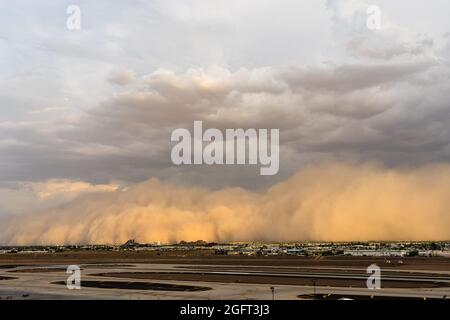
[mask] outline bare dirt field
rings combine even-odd
[[[31,253],[9,254],[0,254],[0,269],[10,265],[71,264],[103,264],[113,263],[117,264],[144,263],[171,264],[208,265],[276,266],[311,267],[340,267],[347,268],[352,267],[359,268],[366,267],[374,263],[384,268],[403,270],[417,270],[450,271],[450,259],[437,257],[415,257],[389,258],[391,263],[387,263],[385,258],[375,257],[361,257],[339,256],[322,257],[272,256],[230,256],[216,255],[210,250],[198,250],[194,251],[172,251],[166,252],[144,251],[81,251],[54,253]],[[402,263],[398,263],[400,259]]]

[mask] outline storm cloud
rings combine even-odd
[[[0,239],[5,242],[119,242],[128,237],[166,241],[194,238],[195,231],[206,240],[244,239],[246,233],[229,220],[229,228],[221,229],[216,218],[225,214],[215,207],[224,208],[239,223],[259,221],[248,233],[248,239],[282,239],[281,225],[271,230],[273,206],[277,205],[286,222],[300,231],[286,233],[288,239],[345,239],[343,223],[361,220],[361,234],[350,233],[354,239],[386,238],[403,218],[404,192],[412,192],[443,205],[433,211],[417,203],[416,221],[422,221],[427,213],[436,220],[415,230],[413,225],[398,229],[401,239],[421,239],[433,234],[439,239],[449,235],[434,222],[448,221],[445,187],[434,195],[424,187],[427,174],[435,176],[440,186],[445,186],[450,158],[450,24],[446,15],[450,8],[446,1],[437,1],[425,7],[422,1],[287,0],[215,1],[125,1],[115,4],[104,1],[79,1],[82,17],[81,31],[68,31],[65,24],[67,3],[44,0],[34,3],[8,0],[0,17],[0,217],[8,217],[0,227]],[[171,132],[178,128],[192,129],[193,120],[202,120],[205,128],[280,129],[280,172],[272,177],[261,177],[257,166],[174,166],[170,160]],[[376,209],[378,220],[372,229],[368,227],[373,205],[365,196],[369,185],[382,189],[391,187],[390,177],[396,177],[391,195],[382,195],[387,205]],[[83,224],[70,230],[77,219],[85,219],[108,230],[123,218],[127,221],[159,221],[155,227],[123,224],[128,229],[105,233],[104,238]],[[380,30],[369,30],[366,25],[368,4],[379,6],[382,15]],[[362,196],[358,213],[343,207],[337,198],[353,203],[350,191]],[[330,181],[329,189],[323,185],[317,199],[311,188],[310,173],[319,181]],[[272,191],[280,189],[287,193],[288,202],[301,197],[305,202],[288,205],[273,199],[283,195]],[[333,180],[357,184],[344,195],[339,193],[341,185]],[[188,202],[174,202],[172,206],[157,201],[172,201],[173,195]],[[313,221],[313,212],[322,217],[320,228]],[[129,213],[136,199],[141,199],[135,213]],[[332,164],[315,169],[309,169],[318,162]],[[331,205],[324,208],[322,203],[329,193]],[[174,231],[167,226],[171,223],[187,231]],[[185,219],[195,221],[192,229],[183,223]],[[50,190],[56,194],[43,199],[42,194]],[[201,195],[212,202],[211,209]],[[240,201],[246,208],[234,207]],[[287,192],[288,185],[296,189]]]

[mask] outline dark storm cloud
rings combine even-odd
[[[159,71],[137,79],[123,91],[108,98],[95,107],[85,110],[73,123],[53,123],[3,124],[1,136],[7,143],[2,144],[1,162],[6,164],[8,169],[1,172],[1,178],[8,180],[59,178],[76,178],[93,182],[106,182],[110,180],[140,181],[148,176],[168,177],[181,180],[185,177],[214,186],[259,184],[252,169],[203,168],[189,167],[175,168],[170,161],[170,132],[179,127],[191,129],[193,120],[204,120],[206,127],[229,128],[239,127],[281,128],[281,157],[283,164],[281,178],[296,170],[305,158],[335,159],[345,153],[345,159],[382,161],[391,165],[440,160],[448,156],[447,142],[450,138],[448,127],[450,116],[448,109],[449,94],[448,83],[435,83],[429,79],[449,68],[444,64],[437,66],[437,62],[420,60],[412,63],[327,66],[316,68],[283,67],[279,68],[243,69],[233,72],[223,68],[195,69],[182,73]],[[210,179],[212,172],[217,172],[216,179]]]
[[[448,160],[450,154],[449,141],[449,39],[445,35],[447,22],[428,17],[444,14],[445,10],[420,9],[423,24],[398,18],[410,14],[391,2],[375,1],[383,10],[383,29],[373,32],[364,27],[367,3],[345,0],[313,2],[292,1],[283,7],[268,0],[243,4],[238,1],[227,1],[220,4],[198,1],[183,4],[166,1],[138,2],[136,9],[126,5],[111,6],[108,15],[96,16],[105,2],[82,3],[87,25],[80,33],[67,32],[57,11],[48,10],[50,1],[38,11],[47,23],[32,18],[27,2],[19,1],[17,10],[3,13],[2,20],[9,27],[13,21],[21,21],[29,33],[10,28],[9,33],[4,35],[0,55],[9,65],[0,67],[0,100],[3,108],[0,120],[0,180],[12,183],[19,181],[42,181],[59,178],[105,183],[111,181],[142,181],[150,176],[211,186],[242,185],[253,188],[282,179],[307,163],[319,160],[376,161],[395,166]],[[281,128],[281,168],[279,177],[261,178],[252,167],[174,167],[170,161],[170,132],[177,127],[191,128],[193,120],[203,120],[207,128]],[[277,23],[267,23],[267,16],[277,17]]]

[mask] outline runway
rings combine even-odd
[[[7,280],[0,280],[0,299],[11,299],[218,299],[272,299],[271,285],[275,287],[275,299],[299,299],[298,295],[309,295],[314,293],[322,295],[355,295],[396,297],[437,298],[450,297],[450,270],[437,273],[429,270],[383,270],[386,275],[382,275],[382,289],[370,290],[365,287],[345,286],[356,281],[364,283],[367,277],[362,268],[298,268],[281,268],[277,266],[205,265],[156,264],[152,263],[129,264],[125,265],[112,263],[99,265],[89,264],[81,265],[81,282],[100,283],[117,282],[131,285],[140,283],[203,287],[209,289],[202,291],[176,291],[86,287],[82,285],[80,290],[70,290],[64,285],[55,283],[67,280],[66,265],[14,266],[10,268],[4,267],[0,268],[0,277],[14,278]],[[343,281],[343,285],[336,286],[328,285],[320,285],[320,281]],[[383,283],[402,283],[409,287],[383,287]],[[172,277],[190,278],[188,276],[200,277],[200,280],[193,280],[168,279]],[[306,285],[288,284],[293,281],[311,281]],[[420,287],[421,284],[429,284],[429,287]],[[221,276],[219,280],[210,277]],[[273,269],[280,270],[274,273]]]

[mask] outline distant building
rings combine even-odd
[[[287,254],[296,255],[300,254],[300,253],[304,252],[304,250],[299,248],[290,248],[286,250],[287,252]]]
[[[344,250],[344,255],[359,256],[395,256],[400,257],[405,256],[409,253],[408,252],[407,250]]]
[[[445,251],[443,250],[428,250],[424,251],[421,251],[417,254],[420,256],[424,256],[429,257],[433,256],[444,257],[450,258],[450,250]]]
[[[139,246],[139,242],[138,244],[134,239],[130,239],[132,240],[128,240],[128,241],[119,247],[122,249],[133,249],[138,247]]]

